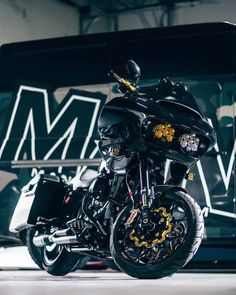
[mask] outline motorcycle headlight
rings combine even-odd
[[[182,149],[186,152],[197,152],[199,147],[199,143],[200,141],[198,137],[197,137],[195,133],[191,133],[189,134],[184,134],[179,137],[179,142]]]
[[[166,123],[162,124],[158,124],[153,127],[153,133],[154,137],[162,141],[163,142],[167,141],[168,142],[172,142],[174,137],[175,131],[175,129],[169,123]]]

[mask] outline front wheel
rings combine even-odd
[[[119,268],[131,276],[142,279],[153,279],[160,278],[171,275],[181,268],[190,261],[200,246],[203,237],[204,227],[204,222],[200,207],[193,198],[181,191],[176,192],[168,192],[158,200],[154,206],[149,210],[149,222],[146,226],[143,222],[142,210],[137,210],[135,216],[131,218],[132,214],[129,206],[123,209],[117,218],[111,235],[110,246],[112,257]]]

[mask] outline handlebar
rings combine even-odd
[[[127,93],[134,94],[138,94],[138,91],[136,87],[127,80],[121,77],[113,71],[111,70],[109,73],[109,75],[113,76],[117,82],[118,82],[120,87],[118,88],[120,89],[122,93],[127,94]]]

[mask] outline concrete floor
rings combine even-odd
[[[135,295],[139,294],[146,295],[156,295],[160,294],[169,295],[217,295],[236,295],[236,274],[202,274],[178,273],[171,277],[164,278],[159,280],[140,280],[134,279],[122,273],[110,272],[91,272],[81,271],[70,274],[64,277],[53,277],[42,271],[0,271],[0,295],[61,295],[59,294],[77,295],[83,294],[88,295]]]

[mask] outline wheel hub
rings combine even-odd
[[[172,228],[171,222],[172,218],[173,218],[171,214],[166,211],[166,208],[162,207],[159,208],[154,208],[153,213],[154,217],[159,217],[159,221],[151,232],[145,233],[139,230],[133,228],[130,232],[129,235],[130,240],[134,241],[135,246],[138,247],[153,248],[156,244],[160,244],[166,240],[166,236],[171,232]]]

